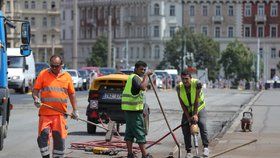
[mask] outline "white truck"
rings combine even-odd
[[[8,87],[17,91],[15,92],[19,92],[23,94],[26,93],[33,84],[35,80],[36,75],[34,58],[32,53],[28,56],[22,56],[20,53],[20,48],[7,48],[8,64]]]

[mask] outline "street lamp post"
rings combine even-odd
[[[185,41],[184,26],[184,6],[185,2],[186,1],[182,0],[182,42],[181,57],[181,73],[183,71],[185,63],[184,62],[185,48]]]
[[[112,56],[111,58],[112,54],[111,56],[112,50],[111,50],[112,48],[112,44],[111,46],[112,42],[111,44],[112,40],[112,36],[111,31],[112,31],[111,20],[112,16],[111,18],[111,0],[110,1],[110,3],[108,9],[108,50],[107,63],[107,67],[111,67],[113,65],[111,64]]]

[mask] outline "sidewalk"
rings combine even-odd
[[[218,138],[213,144],[210,148],[211,153],[210,158],[217,154],[229,149],[242,145],[251,141],[257,138],[257,141],[228,152],[217,156],[219,158],[280,158],[280,101],[280,90],[266,90],[261,92],[257,95],[251,101],[244,109],[235,120],[232,125],[222,138]],[[252,132],[242,132],[240,121],[242,117],[243,112],[248,110],[251,106],[253,110],[253,125]]]

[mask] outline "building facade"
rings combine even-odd
[[[22,20],[26,20],[30,22],[31,26],[31,47],[36,61],[48,61],[50,56],[53,54],[57,54],[62,55],[62,46],[60,43],[60,1],[52,0],[6,0],[4,4],[4,11],[6,16],[12,19]],[[7,29],[8,35],[7,34],[8,39],[8,47],[19,47],[19,34],[18,29],[12,30],[14,29]]]
[[[265,81],[271,79],[276,75],[279,76],[279,70],[277,70],[277,65],[280,60],[280,40],[279,25],[280,21],[279,8],[280,0],[211,0],[213,1],[205,0],[185,0],[184,9],[184,26],[187,27],[194,32],[204,34],[212,38],[220,43],[220,52],[226,49],[228,43],[236,39],[244,43],[255,55],[255,60],[257,59],[257,55],[259,54],[261,63],[264,65],[264,70],[262,74],[260,74],[260,80]],[[258,38],[260,42],[258,46]]]
[[[112,22],[112,39],[113,55],[112,60],[115,66],[121,68],[126,68],[134,65],[137,60],[142,60],[147,62],[150,67],[155,68],[163,58],[164,50],[164,41],[170,39],[175,33],[178,28],[182,26],[182,9],[180,0],[78,0],[78,67],[86,66],[86,60],[90,55],[94,43],[99,36],[108,36],[108,8],[111,8]],[[64,50],[65,61],[70,64],[72,60],[73,36],[73,0],[62,0],[61,3],[62,11],[61,30],[62,43]]]

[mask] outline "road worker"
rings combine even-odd
[[[143,112],[144,106],[144,102],[143,98],[144,96],[144,92],[147,88],[148,84],[148,75],[152,75],[152,71],[148,70],[146,73],[147,64],[145,62],[141,61],[137,61],[135,65],[134,73],[130,75],[126,83],[125,88],[122,95],[122,103],[121,107],[125,114],[126,126],[125,133],[125,137],[124,139],[126,142],[128,153],[127,157],[130,158],[134,158],[135,156],[132,150],[134,139],[136,139],[136,143],[138,143],[140,149],[142,154],[142,158],[152,158],[152,155],[151,155],[147,153],[145,148],[146,140],[146,134],[144,124]]]
[[[65,144],[65,140],[67,136],[67,127],[66,116],[61,113],[48,108],[42,105],[46,104],[55,108],[59,109],[64,112],[67,112],[67,100],[69,96],[73,111],[71,115],[75,120],[79,117],[76,100],[75,91],[71,77],[69,73],[62,71],[63,62],[61,57],[57,55],[53,55],[50,59],[50,68],[45,70],[41,71],[36,80],[34,87],[32,96],[34,100],[34,104],[39,110],[39,115],[38,136],[37,140],[40,151],[43,158],[50,158],[49,144],[50,140],[49,139],[51,134],[53,141],[53,158],[59,158],[64,156]]]
[[[184,137],[185,148],[187,153],[185,158],[189,158],[192,157],[191,150],[192,147],[191,142],[191,136],[190,127],[191,123],[197,123],[199,127],[203,146],[204,146],[203,152],[203,156],[207,157],[209,154],[208,146],[209,142],[208,139],[208,135],[206,125],[206,119],[207,115],[205,107],[204,95],[201,89],[202,89],[202,85],[199,81],[199,80],[192,78],[191,74],[186,70],[184,70],[181,74],[181,81],[178,85],[177,88],[177,92],[180,104],[183,110],[182,121],[182,130]]]

